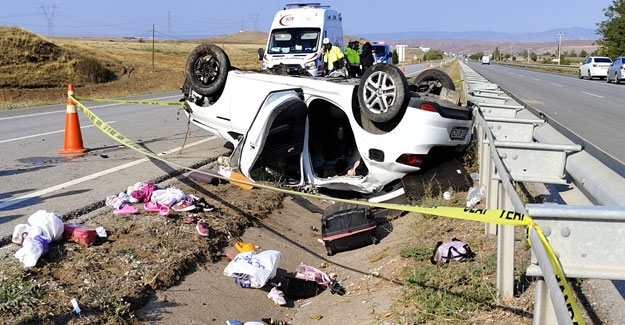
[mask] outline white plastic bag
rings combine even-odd
[[[63,234],[64,228],[63,221],[55,214],[44,210],[40,210],[32,214],[28,219],[29,225],[20,224],[15,227],[13,235],[13,242],[19,243],[20,239],[22,246],[14,255],[25,267],[31,267],[35,266],[39,258],[49,250],[49,243],[61,239]],[[28,233],[24,239],[23,235],[24,233]]]
[[[39,258],[46,252],[45,248],[48,244],[47,240],[40,235],[34,236],[33,237],[32,232],[24,239],[22,246],[13,256],[22,262],[23,266],[27,268],[35,266]],[[45,247],[43,242],[41,241],[45,241]]]
[[[261,288],[266,284],[269,279],[273,278],[276,274],[278,265],[281,258],[281,253],[272,249],[258,253],[251,251],[237,254],[233,260],[229,262],[229,263],[224,270],[224,274],[227,276],[240,279],[245,277],[246,285],[239,284],[240,286],[245,287]]]
[[[48,212],[44,210],[40,210],[32,214],[28,219],[28,223],[33,227],[39,227],[41,232],[50,242],[59,240],[63,237],[64,227],[63,221],[53,212]]]
[[[487,193],[487,189],[485,185],[481,184],[480,184],[475,187],[470,187],[467,193],[467,201],[466,206],[467,208],[471,208],[478,204],[482,199],[486,197]]]

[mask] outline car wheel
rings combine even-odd
[[[606,82],[609,83],[610,83],[610,77],[608,73],[606,77]]]
[[[591,74],[590,69],[588,72],[588,77],[587,75],[588,80],[592,80],[593,76]]]
[[[440,70],[434,69],[429,69],[424,71],[417,75],[413,81],[412,89],[414,89],[417,93],[422,94],[428,94],[440,95],[442,88],[446,88],[451,90],[455,90],[455,86],[450,76],[446,73]]]
[[[361,79],[358,91],[358,97],[360,108],[367,118],[374,122],[382,123],[390,121],[395,117],[401,114],[407,107],[409,95],[408,90],[408,84],[401,70],[395,66],[387,64],[377,64],[366,70]]]
[[[583,77],[581,69],[578,71],[578,77],[579,79],[583,79]]]
[[[191,89],[200,95],[205,96],[209,96],[221,93],[225,85],[227,74],[230,69],[230,62],[228,57],[224,51],[219,47],[213,44],[201,44],[192,50],[189,55],[186,63],[185,72],[186,79],[190,84]]]

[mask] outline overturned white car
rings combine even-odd
[[[186,81],[182,89],[185,101],[185,111],[194,124],[232,143],[234,147],[230,162],[249,178],[256,180],[271,175],[273,179],[294,186],[305,186],[359,192],[371,197],[402,189],[401,178],[418,170],[435,148],[464,149],[470,140],[473,118],[471,110],[458,104],[457,96],[455,102],[440,98],[441,93],[454,93],[454,85],[448,75],[438,70],[424,70],[410,86],[400,69],[392,65],[378,64],[369,69],[360,79],[289,76],[238,70],[232,67],[225,52],[216,45],[202,44],[190,53],[185,70]]]

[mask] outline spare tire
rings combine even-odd
[[[435,69],[429,69],[424,71],[417,75],[413,81],[411,88],[413,90],[420,94],[428,94],[440,95],[442,88],[446,88],[451,90],[455,90],[455,86],[452,79],[448,74],[443,71]]]
[[[227,77],[228,72],[231,68],[229,59],[225,52],[219,47],[213,44],[201,44],[192,50],[189,55],[186,63],[185,72],[186,82],[189,82],[191,89],[200,95],[205,96],[209,96],[219,94],[223,91]]]
[[[390,121],[404,111],[408,104],[409,95],[408,84],[401,70],[394,65],[379,63],[366,70],[361,79],[358,91],[358,97],[360,108],[367,118],[374,122],[381,123]]]

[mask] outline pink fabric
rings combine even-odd
[[[141,189],[135,190],[131,192],[131,196],[136,199],[140,202],[149,202],[153,191],[157,190],[158,188],[155,184],[151,183],[146,183]]]

